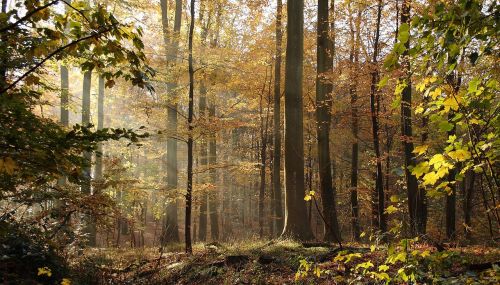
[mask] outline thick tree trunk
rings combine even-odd
[[[386,218],[384,212],[385,208],[384,203],[384,199],[383,176],[380,146],[379,131],[379,120],[380,102],[379,93],[377,89],[377,85],[379,80],[378,59],[379,49],[380,25],[382,10],[382,0],[378,0],[377,9],[377,14],[376,29],[372,62],[374,70],[372,72],[370,98],[370,104],[372,127],[373,143],[376,161],[376,170],[375,189],[377,201],[376,202],[376,218],[375,216],[376,228],[383,233],[387,231]]]
[[[337,217],[335,193],[336,191],[332,183],[332,167],[330,157],[330,147],[329,143],[331,116],[331,105],[332,103],[331,94],[333,90],[333,84],[324,79],[325,73],[331,71],[333,67],[332,52],[333,44],[329,34],[328,9],[328,0],[318,0],[317,47],[317,67],[316,90],[316,109],[317,131],[318,156],[320,187],[321,197],[325,227],[324,241],[340,241],[340,234]]]
[[[172,194],[173,202],[167,203],[165,221],[163,226],[162,235],[162,244],[179,241],[178,218],[177,207],[178,209],[177,193],[178,183],[177,140],[174,138],[167,138],[167,188]],[[161,0],[162,16],[162,22],[164,42],[169,66],[173,66],[177,60],[178,48],[182,15],[182,0],[176,0],[175,14],[174,19],[174,29],[172,34],[169,33],[168,22],[168,0]],[[168,103],[167,117],[168,125],[168,130],[173,134],[177,134],[177,103]],[[172,102],[176,102],[174,93],[177,88],[177,82],[167,82],[167,92]]]
[[[193,134],[194,100],[194,79],[193,56],[193,37],[195,17],[195,0],[191,0],[190,14],[191,18],[189,30],[188,48],[189,52],[189,56],[188,60],[189,64],[189,93],[188,116],[188,128],[189,130],[187,146],[187,190],[186,195],[185,228],[185,250],[187,254],[192,254],[191,227],[192,196],[193,184]]]
[[[273,195],[272,199],[273,209],[272,213],[274,216],[276,230],[277,234],[283,230],[283,219],[282,198],[281,175],[281,74],[282,52],[282,0],[277,0],[276,23],[276,54],[274,74],[274,115],[273,113],[274,125],[273,134],[274,140],[273,163]]]
[[[349,23],[351,31],[351,50],[350,54],[351,70],[351,82],[349,87],[351,110],[351,128],[353,140],[351,148],[351,164],[350,187],[351,216],[352,222],[352,230],[353,240],[358,241],[360,237],[359,210],[358,195],[357,191],[358,185],[358,164],[359,160],[358,157],[359,153],[358,134],[359,130],[358,121],[357,94],[357,82],[358,70],[357,66],[359,58],[360,24],[361,11],[358,7],[358,11],[356,21],[356,27],[353,27],[352,11],[349,5],[350,15]]]
[[[307,218],[304,198],[305,194],[304,187],[304,152],[303,129],[302,83],[303,77],[303,48],[304,0],[290,1],[287,5],[288,24],[287,30],[286,66],[285,73],[285,202],[285,224],[282,236],[288,236],[302,240],[310,240],[314,238]]]
[[[409,39],[405,44],[406,49],[402,56],[402,66],[404,74],[400,80],[406,84],[402,92],[401,105],[401,132],[403,139],[402,141],[404,154],[404,163],[406,182],[407,192],[410,229],[410,234],[413,235],[419,234],[419,226],[422,222],[421,216],[417,207],[417,196],[418,186],[416,177],[410,172],[409,167],[415,164],[415,156],[413,152],[414,148],[413,142],[412,123],[412,116],[411,111],[412,103],[410,68],[410,63],[407,57],[408,57],[410,45]],[[411,0],[403,0],[401,11],[401,23],[410,25],[410,4]]]

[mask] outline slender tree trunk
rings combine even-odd
[[[211,226],[211,237],[214,241],[218,240],[219,236],[219,229],[218,206],[218,191],[213,191],[209,197],[210,224]],[[217,185],[217,173],[216,169],[217,157],[217,153],[216,134],[212,132],[209,136],[209,161],[210,169],[209,173],[210,177],[210,181],[213,185]],[[211,118],[215,118],[215,100],[212,100],[209,107],[209,115]]]
[[[162,235],[162,244],[173,242],[179,242],[178,215],[177,210],[178,206],[177,193],[178,183],[177,140],[174,138],[167,138],[167,189],[172,192],[173,202],[167,203],[165,221],[163,226]],[[168,0],[161,0],[163,34],[168,64],[172,68],[177,60],[177,58],[182,15],[182,0],[176,0],[175,14],[174,19],[174,28],[173,33],[169,33],[168,22]],[[173,81],[167,83],[167,91],[172,103],[168,103],[167,117],[168,125],[168,130],[174,134],[177,133],[177,107],[175,91],[177,88],[177,83]]]
[[[304,198],[305,194],[304,187],[304,152],[303,129],[302,83],[303,77],[303,50],[304,0],[290,1],[287,5],[288,24],[287,30],[286,66],[285,73],[285,199],[286,203],[285,212],[285,225],[282,235],[296,238],[300,240],[310,240],[314,238],[309,222],[307,218]]]
[[[185,224],[185,250],[187,254],[192,254],[191,227],[192,196],[193,182],[193,128],[194,106],[194,79],[193,56],[193,37],[195,17],[195,0],[191,0],[190,11],[191,19],[190,23],[188,44],[189,56],[188,60],[189,64],[189,94],[188,117],[188,128],[189,130],[187,146],[188,150],[187,166],[187,184],[186,201]]]
[[[351,128],[353,140],[351,148],[351,163],[350,196],[351,208],[352,228],[353,240],[358,241],[360,237],[359,212],[358,194],[357,190],[358,186],[358,160],[359,151],[358,134],[359,130],[358,121],[357,94],[357,84],[358,68],[357,68],[359,56],[359,45],[360,35],[359,37],[361,15],[359,7],[356,20],[356,27],[353,27],[352,18],[352,11],[350,7],[351,13],[349,23],[351,31],[351,50],[350,54],[351,70],[351,82],[349,87],[351,110]]]
[[[102,131],[104,123],[104,95],[105,87],[104,78],[101,76],[99,76],[98,81],[98,116],[97,129]],[[96,155],[95,160],[94,179],[98,180],[102,179],[103,175],[103,161],[102,157],[103,153],[103,147],[101,143],[98,146],[98,150]]]
[[[200,196],[200,208],[198,228],[198,239],[201,241],[207,241],[208,207],[208,194],[204,191]],[[206,96],[207,92],[203,79],[200,84],[199,114],[202,120],[207,120],[208,116],[207,100]],[[200,165],[202,169],[206,169],[208,166],[208,145],[207,138],[204,134],[199,145],[200,151]],[[206,183],[205,177],[203,175],[201,183]]]
[[[422,223],[422,217],[419,215],[417,207],[417,196],[418,186],[416,177],[410,172],[409,167],[415,164],[415,156],[413,152],[414,148],[413,141],[411,110],[412,103],[410,68],[410,63],[408,59],[410,44],[409,39],[405,44],[406,49],[402,56],[402,66],[404,74],[400,80],[406,84],[402,92],[401,105],[401,132],[403,139],[402,141],[404,154],[404,164],[406,181],[410,227],[410,234],[413,235],[419,234],[419,226],[418,225]],[[401,23],[410,25],[410,10],[411,0],[403,0],[401,11]]]
[[[87,127],[90,123],[90,105],[91,101],[90,97],[91,87],[91,80],[92,72],[87,70],[84,74],[83,88],[82,99],[82,125]],[[84,176],[81,188],[82,193],[87,195],[91,195],[91,171],[92,153],[87,151],[83,153],[84,160],[87,165],[83,170],[83,176]],[[95,224],[92,216],[86,216],[86,231],[88,235],[88,246],[96,246],[96,239]]]
[[[318,0],[317,47],[317,67],[316,90],[316,111],[317,129],[318,161],[321,198],[325,223],[324,228],[325,232],[324,241],[340,241],[340,233],[338,223],[335,198],[335,189],[332,183],[332,167],[330,157],[330,146],[329,142],[330,136],[331,112],[332,99],[331,96],[333,89],[332,83],[325,79],[325,73],[331,71],[333,67],[332,51],[333,43],[329,34],[328,7],[329,9],[328,0]]]
[[[260,149],[260,175],[259,198],[259,218],[259,237],[263,239],[264,233],[264,204],[265,192],[266,170],[266,166],[267,142],[267,137],[264,129],[265,127],[263,109],[263,100],[265,87],[266,83],[264,85],[260,94],[259,114],[260,116],[260,138],[261,142]],[[267,70],[266,72],[266,78],[263,82],[267,81]]]
[[[273,164],[273,202],[274,206],[272,212],[274,216],[276,229],[277,233],[282,232],[283,228],[282,190],[281,185],[281,74],[282,52],[282,0],[277,0],[276,23],[276,52],[275,67],[274,71],[275,75],[274,86],[274,115],[273,113],[274,125],[273,133],[274,141]]]
[[[377,199],[376,216],[376,226],[382,233],[387,231],[386,221],[386,217],[384,213],[385,208],[384,201],[383,177],[379,134],[379,122],[380,100],[379,93],[377,89],[377,85],[379,80],[378,60],[380,31],[380,25],[382,10],[382,0],[378,0],[377,9],[377,16],[374,49],[372,61],[373,66],[371,86],[370,97],[370,105],[372,125],[373,144],[376,160],[376,179],[375,190]]]

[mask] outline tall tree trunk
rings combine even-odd
[[[350,195],[351,208],[352,228],[353,240],[358,241],[360,237],[359,212],[358,194],[357,190],[358,186],[358,173],[359,151],[358,134],[359,130],[358,121],[357,94],[358,68],[357,68],[359,57],[360,32],[361,10],[358,6],[358,11],[356,21],[356,27],[353,26],[353,19],[351,6],[351,2],[349,2],[350,17],[349,22],[351,33],[351,49],[350,54],[351,70],[350,74],[351,78],[351,82],[349,87],[351,110],[351,128],[353,140],[351,148],[351,160]]]
[[[304,188],[304,158],[303,123],[302,89],[303,71],[303,49],[304,1],[302,0],[288,2],[287,7],[288,24],[287,29],[286,64],[285,73],[285,202],[285,223],[282,235],[288,236],[302,240],[310,240],[314,238],[309,222],[307,218],[304,197],[305,193]]]
[[[282,189],[281,186],[281,74],[282,52],[282,0],[277,0],[276,23],[276,43],[275,66],[274,71],[275,75],[274,86],[274,115],[273,113],[274,125],[273,133],[274,141],[273,164],[273,199],[272,197],[273,209],[272,214],[274,215],[276,230],[279,234],[283,229]]]
[[[210,214],[211,236],[212,240],[216,241],[219,237],[218,199],[218,191],[213,191],[209,196],[209,210]],[[212,132],[209,136],[209,161],[210,169],[209,173],[210,177],[210,182],[213,186],[217,184],[217,173],[216,169],[217,157],[217,153],[216,134]],[[211,118],[215,118],[215,101],[213,98],[209,108],[209,115]]]
[[[386,217],[384,213],[384,198],[383,177],[381,157],[379,133],[379,122],[380,100],[379,93],[377,89],[377,85],[379,80],[378,57],[379,51],[380,25],[382,10],[382,0],[378,0],[377,9],[376,31],[375,34],[374,49],[372,61],[373,67],[371,82],[370,101],[370,105],[372,125],[373,144],[376,160],[376,179],[375,190],[377,199],[376,216],[376,225],[379,231],[383,233],[387,231],[386,221]]]
[[[403,139],[402,141],[404,154],[404,163],[406,182],[408,203],[408,207],[410,222],[410,234],[413,235],[419,234],[418,228],[421,223],[421,217],[418,213],[417,208],[417,196],[418,186],[416,177],[410,172],[409,167],[415,164],[415,156],[413,152],[414,148],[413,141],[411,110],[412,103],[410,68],[410,63],[408,58],[410,45],[410,39],[405,44],[406,49],[402,55],[402,66],[404,74],[400,80],[406,84],[402,92],[401,105],[401,132]],[[410,25],[410,10],[411,0],[403,0],[401,10],[401,23],[404,24]]]
[[[0,63],[0,87],[2,90],[8,86],[7,81],[7,57],[6,59],[7,53],[7,49],[9,45],[7,41],[6,35],[2,35],[1,38],[1,44],[0,48],[2,48],[4,55],[3,54]],[[7,13],[7,0],[2,0],[2,4],[1,11],[3,14]]]
[[[192,196],[193,184],[193,134],[194,100],[194,79],[193,56],[193,37],[195,17],[195,0],[191,0],[190,11],[191,19],[189,29],[189,35],[188,44],[189,56],[188,60],[189,64],[189,93],[188,116],[188,130],[189,128],[187,147],[187,190],[186,195],[185,228],[185,250],[187,254],[192,254],[191,227]]]
[[[98,116],[97,129],[102,131],[104,124],[104,95],[105,87],[104,78],[101,76],[99,76],[98,81]],[[95,158],[94,179],[98,180],[102,179],[103,175],[103,161],[102,157],[103,153],[103,148],[102,143],[99,143],[97,153]]]
[[[318,0],[317,46],[317,67],[316,90],[316,108],[317,130],[318,160],[320,187],[323,214],[325,225],[325,230],[324,241],[340,241],[340,233],[338,223],[335,198],[335,189],[332,183],[332,167],[330,157],[330,147],[329,142],[331,118],[331,109],[332,101],[331,94],[333,90],[333,86],[325,76],[325,72],[330,72],[333,68],[332,51],[333,47],[333,43],[329,33],[329,25],[328,0]]]
[[[87,70],[84,74],[83,88],[82,99],[82,125],[87,127],[90,123],[90,106],[91,100],[90,96],[91,88],[91,80],[92,72]],[[84,176],[81,188],[82,193],[87,195],[91,195],[91,171],[92,153],[87,151],[83,153],[84,160],[87,165],[83,170],[83,176]],[[88,246],[96,246],[96,239],[95,224],[92,216],[87,216],[85,221],[86,225],[86,232],[88,235]]]
[[[266,170],[267,139],[267,135],[265,132],[263,108],[263,97],[266,83],[264,83],[264,87],[261,92],[260,95],[259,113],[260,117],[260,138],[261,142],[260,149],[260,175],[259,198],[259,218],[258,216],[259,224],[259,237],[263,239],[264,233],[264,204],[265,192]],[[266,72],[266,79],[263,81],[266,82],[267,80],[267,70]]]
[[[172,192],[173,202],[167,203],[165,221],[163,226],[162,235],[162,244],[179,241],[178,216],[177,210],[178,206],[177,193],[178,183],[177,140],[174,138],[167,138],[167,189]],[[176,0],[174,20],[174,29],[171,35],[168,27],[168,0],[161,0],[162,16],[162,22],[164,42],[168,64],[171,68],[177,60],[178,49],[182,15],[182,0]],[[177,82],[173,81],[167,83],[167,94],[172,97],[168,99],[175,103],[168,103],[167,117],[168,125],[168,130],[174,134],[177,133],[177,111],[178,107],[176,101],[176,97]]]
[[[208,211],[208,194],[204,191],[200,196],[200,208],[198,228],[198,237],[199,241],[206,241],[207,237]],[[200,84],[199,112],[201,119],[206,121],[208,117],[207,99],[206,97],[207,91],[203,79]],[[199,160],[201,169],[206,169],[208,166],[208,145],[207,138],[204,134],[201,139],[199,146],[200,150],[200,156]],[[206,183],[205,177],[202,175],[202,183]]]

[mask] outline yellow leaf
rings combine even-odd
[[[429,93],[429,94],[432,98],[434,100],[442,94],[442,89],[440,88],[436,88],[436,89]]]
[[[46,275],[49,277],[52,275],[51,269],[47,267],[42,267],[44,268],[38,268],[38,272],[37,276]]]
[[[426,250],[422,252],[421,255],[423,258],[424,258],[430,255],[430,254],[429,250]]]
[[[423,179],[424,181],[423,185],[434,185],[437,181],[439,178],[439,177],[436,172],[435,172],[432,171],[424,175]]]
[[[388,270],[389,268],[390,267],[384,264],[382,266],[381,264],[378,268],[379,271],[384,272]]]
[[[457,101],[454,97],[449,97],[444,100],[443,105],[445,109],[446,112],[448,112],[451,110],[449,109],[456,111],[459,109],[459,105]]]
[[[469,151],[465,149],[458,149],[456,150],[448,153],[448,154],[451,158],[457,161],[464,161],[471,158],[471,155]]]
[[[430,159],[429,164],[429,165],[434,166],[434,167],[436,170],[440,168],[441,166],[445,161],[445,157],[441,154],[436,154]]]
[[[363,232],[360,234],[360,238],[363,238],[366,234],[367,233]]]
[[[311,201],[312,200],[312,196],[310,195],[306,195],[304,198],[305,201]]]
[[[64,278],[63,278],[61,282],[61,285],[71,285],[71,283],[70,279]]]
[[[418,146],[414,148],[413,153],[414,153],[418,155],[420,155],[424,153],[428,150],[429,146],[430,145],[420,145],[422,146]]]
[[[396,206],[390,205],[391,206],[387,207],[385,211],[387,212],[385,213],[391,214],[398,211],[398,208],[394,207]]]

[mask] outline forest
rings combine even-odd
[[[0,25],[0,284],[361,284],[500,284],[500,2],[496,0],[287,0],[1,0]]]

